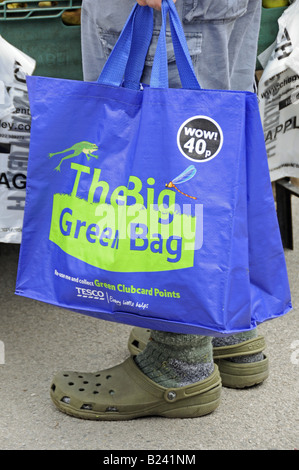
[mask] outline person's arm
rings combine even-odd
[[[141,6],[148,6],[157,10],[161,10],[161,6],[162,0],[137,0],[137,3]],[[176,1],[177,0],[173,0],[175,4]]]

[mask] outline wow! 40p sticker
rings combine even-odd
[[[198,162],[203,162],[208,161],[216,157],[216,155],[220,152],[223,142],[223,135],[222,130],[216,121],[206,116],[193,116],[184,122],[179,129],[177,136],[177,142],[179,149],[184,156],[190,160]]]

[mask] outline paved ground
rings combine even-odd
[[[298,290],[299,272],[299,199],[293,198],[295,251],[286,250],[286,255],[294,306],[293,311],[285,316],[262,325],[259,330],[267,339],[267,350],[271,363],[270,378],[262,385],[242,391],[223,389],[221,405],[214,413],[198,419],[174,420],[159,418],[142,419],[126,422],[94,422],[79,420],[60,413],[52,404],[49,398],[49,386],[54,372],[61,369],[79,369],[87,371],[97,370],[99,366],[108,367],[120,362],[128,355],[126,345],[130,327],[97,320],[13,295],[18,256],[17,246],[1,245],[0,267],[0,339],[5,348],[5,364],[0,365],[0,450],[30,449],[35,450],[89,450],[190,450],[290,450],[299,448],[299,331],[298,326],[299,294]]]

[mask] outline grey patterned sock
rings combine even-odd
[[[144,374],[148,376],[153,381],[165,387],[179,387],[200,381],[208,377],[212,373],[214,369],[212,345],[212,338],[203,336],[171,333],[152,330],[150,339],[143,351],[135,357],[135,361]]]
[[[227,336],[222,338],[213,338],[212,343],[214,347],[218,347],[222,346],[239,344],[240,343],[256,337],[257,335],[257,330],[256,329],[236,334]],[[231,358],[227,358],[228,361],[239,363],[248,363],[257,362],[263,360],[264,357],[263,352],[249,355],[233,357]]]

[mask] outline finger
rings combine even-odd
[[[162,0],[147,0],[147,5],[152,8],[157,10],[161,10],[161,4]]]
[[[161,10],[161,6],[162,0],[137,0],[137,3],[141,6],[148,6],[152,8],[160,11]],[[173,0],[174,3],[176,3],[176,0]]]

